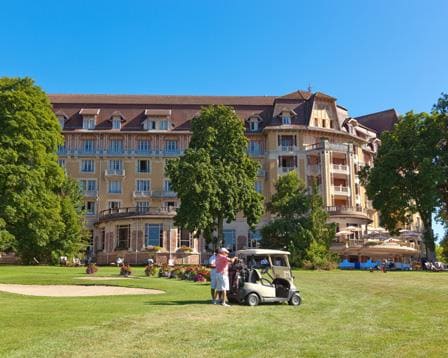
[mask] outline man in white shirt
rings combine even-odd
[[[216,295],[217,297],[216,286],[216,258],[217,250],[215,250],[212,255],[208,260],[208,264],[211,270],[210,273],[211,290],[212,304],[217,304]]]

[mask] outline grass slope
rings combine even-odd
[[[163,295],[72,298],[34,297],[0,293],[0,321],[2,325],[0,340],[0,355],[10,357],[96,357],[100,356],[163,357],[231,356],[244,357],[283,357],[300,356],[311,357],[359,355],[366,357],[413,356],[440,357],[447,355],[448,299],[448,275],[443,273],[407,272],[325,272],[298,271],[294,274],[304,300],[299,308],[286,305],[262,305],[257,307],[235,306],[227,308],[209,304],[209,285],[190,282],[144,277],[142,268],[134,269],[139,279],[118,281],[83,281],[75,278],[85,276],[83,268],[0,266],[0,283],[41,284],[77,284],[92,285],[105,284],[158,289],[166,291]],[[116,276],[118,268],[100,268],[97,276]]]

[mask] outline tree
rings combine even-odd
[[[445,178],[445,180],[440,183],[439,188],[440,197],[439,206],[439,213],[438,217],[448,228],[448,94],[441,93],[441,96],[433,107],[433,115],[436,119],[441,135],[441,139],[437,148],[439,153],[438,154],[435,161],[442,171]]]
[[[190,231],[206,232],[210,233],[217,228],[218,242],[223,242],[223,226],[224,220],[230,222],[236,219],[236,215],[241,212],[245,215],[248,224],[251,228],[257,223],[263,211],[263,196],[255,191],[256,178],[259,167],[258,163],[249,158],[247,154],[247,146],[248,142],[245,136],[243,123],[231,108],[220,105],[203,108],[198,116],[192,120],[192,137],[188,148],[182,157],[171,160],[167,163],[166,169],[174,191],[176,191],[181,203],[175,218],[175,224]]]
[[[51,261],[56,255],[64,253],[64,250],[74,248],[65,240],[73,228],[66,224],[69,218],[79,222],[80,218],[75,208],[76,204],[62,196],[61,192],[67,182],[64,172],[57,164],[57,146],[63,143],[59,125],[48,99],[44,92],[28,78],[0,78],[0,183],[0,230],[3,249],[16,252],[24,262],[31,262],[35,256],[39,261]],[[76,245],[84,239],[79,235],[74,235],[71,242]]]
[[[310,267],[317,268],[327,268],[329,263],[334,261],[335,257],[330,253],[329,248],[335,233],[335,224],[327,224],[328,215],[323,208],[323,201],[317,190],[317,186],[314,182],[309,191],[305,186],[303,181],[299,179],[296,173],[292,172],[281,177],[275,185],[276,193],[272,196],[272,200],[268,205],[269,211],[277,217],[262,229],[262,247],[282,249],[287,248],[291,253],[291,261],[293,265],[300,266],[306,261],[310,263]]]
[[[424,232],[423,237],[426,248],[426,255],[428,259],[433,260],[435,247],[432,226],[432,214],[439,203],[439,188],[444,179],[443,172],[435,159],[438,155],[441,138],[440,123],[434,116],[426,113],[417,113],[409,112],[399,120],[391,132],[384,132],[381,136],[382,144],[375,159],[373,168],[365,167],[361,173],[361,180],[366,187],[368,196],[372,199],[373,205],[381,214],[381,222],[391,233],[396,233],[399,224],[407,222],[413,213],[418,213],[422,220]]]

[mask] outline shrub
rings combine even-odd
[[[337,254],[331,253],[327,247],[323,244],[316,242],[318,241],[313,240],[310,245],[306,252],[306,258],[308,259],[304,260],[303,267],[307,269],[317,269],[328,270],[335,269],[337,266],[338,258]]]

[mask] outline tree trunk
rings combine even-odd
[[[424,215],[420,214],[423,224],[424,228],[423,237],[423,241],[425,245],[426,253],[426,259],[429,261],[435,261],[435,249],[434,236],[432,228],[432,221],[431,214],[427,215]]]
[[[222,216],[220,216],[217,218],[218,224],[218,246],[221,247],[224,240],[223,229],[223,224],[224,220]]]

